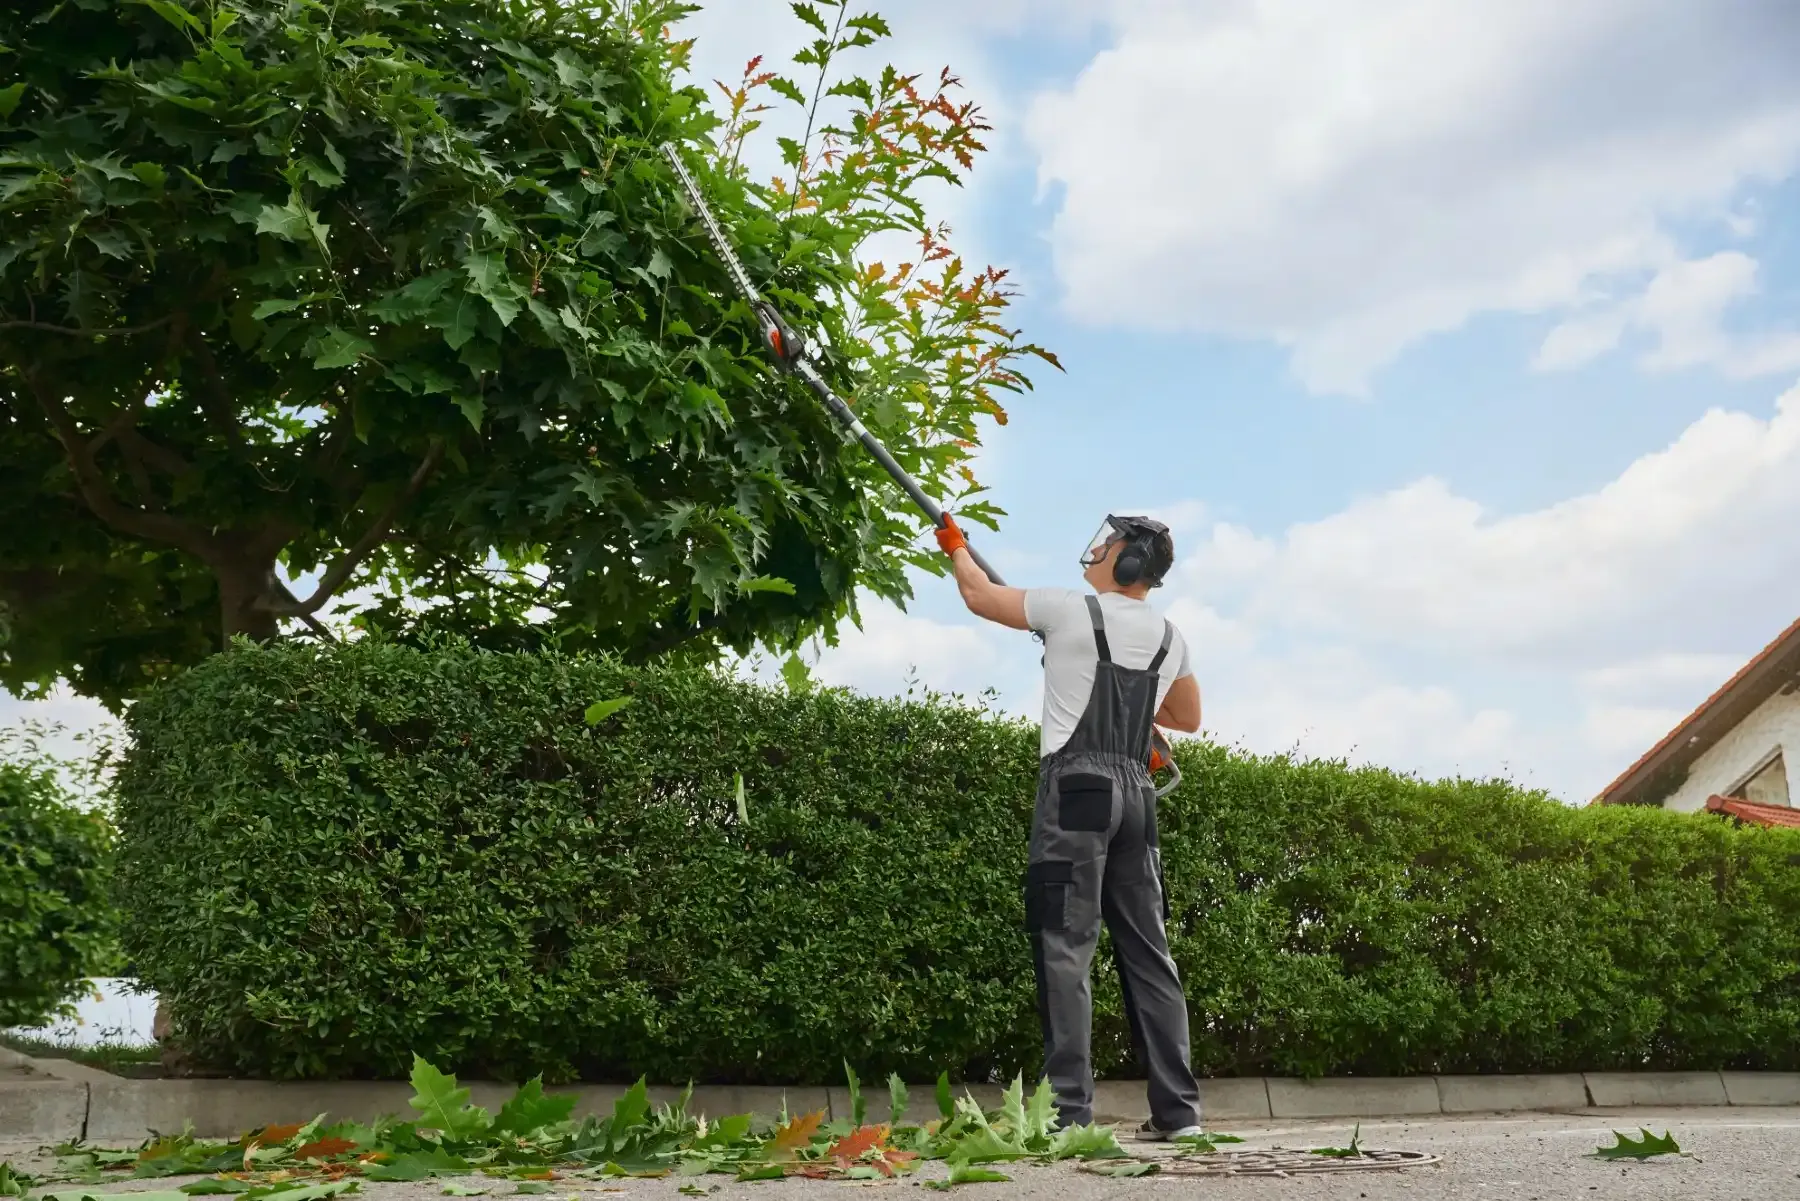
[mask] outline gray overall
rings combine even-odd
[[[1026,884],[1027,925],[1031,934],[1045,1067],[1064,1126],[1092,1122],[1091,999],[1090,969],[1103,917],[1112,936],[1133,1041],[1147,1076],[1153,1126],[1170,1131],[1199,1122],[1199,1090],[1190,1065],[1188,1013],[1180,980],[1168,950],[1164,923],[1167,916],[1157,832],[1155,795],[1147,770],[1160,669],[1173,635],[1166,621],[1161,648],[1146,670],[1127,669],[1111,661],[1100,603],[1088,597],[1098,660],[1093,691],[1069,742],[1041,761]]]

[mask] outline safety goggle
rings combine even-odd
[[[1103,560],[1112,544],[1124,538],[1125,534],[1115,517],[1108,515],[1087,544],[1087,548],[1083,553],[1080,560],[1081,566],[1088,567]]]
[[[1143,517],[1121,517],[1109,514],[1089,541],[1081,559],[1081,565],[1085,568],[1103,560],[1113,544],[1141,534],[1159,535],[1167,532],[1167,526]]]

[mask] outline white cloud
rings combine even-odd
[[[1611,755],[1619,769],[1633,762],[1677,725],[1690,710],[1679,708],[1619,705],[1601,705],[1588,709],[1581,732],[1587,744],[1600,754]]]
[[[1262,752],[1292,749],[1307,757],[1342,758],[1435,776],[1460,774],[1485,775],[1508,770],[1521,749],[1519,717],[1497,706],[1471,707],[1454,689],[1442,684],[1400,682],[1370,658],[1347,645],[1314,645],[1286,653],[1236,654],[1197,638],[1196,671],[1205,691],[1209,736]]]
[[[1724,350],[1721,319],[1727,307],[1755,290],[1757,263],[1748,256],[1738,252],[1725,252],[1702,259],[1683,262],[1658,272],[1638,303],[1638,321],[1658,332],[1660,343],[1646,364],[1662,371],[1717,360]]]
[[[1003,654],[1003,633],[997,627],[942,623],[905,613],[886,603],[865,605],[862,629],[846,629],[837,647],[826,650],[816,665],[816,674],[823,683],[871,692],[897,692],[909,677],[937,690],[974,695],[992,684]]]
[[[1650,272],[1680,260],[1666,226],[1672,217],[1742,224],[1736,195],[1747,182],[1785,178],[1800,155],[1800,20],[1786,0],[1742,0],[1700,6],[1675,0],[1469,0],[1453,5],[1416,0],[1262,0],[1256,3],[1115,3],[1113,40],[1068,88],[1039,97],[1028,125],[1043,183],[1064,189],[1051,240],[1070,308],[1088,319],[1276,338],[1293,347],[1295,369],[1313,389],[1357,392],[1408,344],[1486,311],[1551,312],[1585,303],[1597,281]],[[1543,357],[1552,362],[1605,339],[1594,326],[1565,332]]]
[[[1727,313],[1734,305],[1758,292],[1759,263],[1741,252],[1730,251],[1670,264],[1657,272],[1639,295],[1615,304],[1582,309],[1549,331],[1533,363],[1540,371],[1576,368],[1616,348],[1628,332],[1635,329],[1656,340],[1641,361],[1646,370],[1663,371],[1709,365],[1734,378],[1749,378],[1800,370],[1800,331],[1781,329],[1739,334],[1726,328]]]
[[[20,754],[29,745],[63,763],[73,765],[88,760],[101,748],[96,740],[119,736],[123,732],[118,722],[97,702],[74,694],[61,685],[41,699],[25,700],[0,691],[0,754],[9,759]],[[91,784],[82,775],[62,772],[64,783],[77,798],[93,798]]]
[[[1794,616],[1800,568],[1800,391],[1798,386],[1779,399],[1771,419],[1715,410],[1700,418],[1665,449],[1643,456],[1602,488],[1535,511],[1497,516],[1435,479],[1425,479],[1269,537],[1222,522],[1171,579],[1169,613],[1190,636],[1207,701],[1209,730],[1263,752],[1297,745],[1304,754],[1339,755],[1427,773],[1507,774],[1571,799],[1585,799],[1672,727]]]
[[[1692,696],[1698,690],[1705,694],[1724,682],[1743,665],[1743,658],[1731,655],[1664,652],[1583,672],[1578,679],[1584,692],[1596,698],[1618,700],[1633,699],[1640,700]]]
[[[1800,569],[1800,546],[1790,534],[1800,523],[1800,387],[1782,396],[1771,419],[1718,410],[1707,412],[1666,449],[1642,457],[1601,489],[1531,512],[1500,517],[1433,477],[1363,500],[1328,518],[1295,526],[1273,540],[1224,525],[1184,568],[1195,586],[1234,597],[1259,619],[1313,632],[1349,633],[1372,642],[1490,659],[1523,657],[1551,665],[1594,666],[1655,649],[1699,614],[1716,623],[1722,615],[1768,612],[1768,598],[1792,594]]]
[[[1533,368],[1545,371],[1564,370],[1583,366],[1616,348],[1631,324],[1630,315],[1619,307],[1593,312],[1584,312],[1562,321],[1547,334],[1533,360]]]

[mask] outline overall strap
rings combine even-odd
[[[1171,646],[1173,634],[1173,627],[1165,618],[1163,635],[1160,647],[1146,670],[1153,674],[1159,672]]]
[[[1110,650],[1105,631],[1101,607],[1097,597],[1090,595],[1085,598],[1093,626],[1098,661],[1102,663],[1111,663]]]

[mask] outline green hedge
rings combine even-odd
[[[113,957],[117,919],[110,886],[111,828],[103,817],[72,806],[52,771],[41,766],[0,761],[0,1028],[41,1025],[67,1012],[89,976]]]
[[[212,660],[133,706],[134,747],[118,778],[126,948],[144,979],[170,1001],[179,1037],[200,1058],[240,1071],[281,1076],[404,1075],[414,1051],[466,1073],[773,1083],[833,1082],[846,1056],[866,1073],[982,1079],[1035,1070],[1038,1040],[1020,893],[1036,751],[1033,727],[949,705],[773,691],[699,672],[447,648],[426,652],[367,641],[339,648],[240,649]],[[1500,783],[1426,783],[1380,771],[1245,756],[1195,742],[1178,750],[1187,783],[1161,806],[1174,944],[1195,1013],[1195,1064],[1213,1075],[1800,1066],[1800,836],[1651,810],[1572,810]],[[1096,1057],[1102,1073],[1132,1072],[1115,979],[1097,982]],[[634,703],[591,729],[582,718],[590,702],[627,695]],[[742,773],[747,821],[739,819],[734,777]]]

